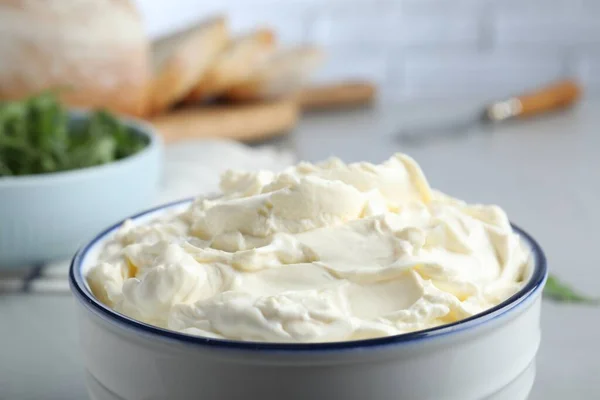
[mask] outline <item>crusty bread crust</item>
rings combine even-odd
[[[223,98],[233,101],[247,101],[276,98],[295,94],[306,84],[310,76],[321,63],[323,55],[320,49],[310,46],[302,46],[281,51],[274,54],[255,69],[248,80],[232,87],[225,92]]]
[[[214,61],[216,57],[227,45],[229,38],[229,34],[225,17],[216,17],[189,31],[173,35],[158,42],[154,49],[154,53],[157,72],[152,82],[148,108],[150,114],[154,115],[164,111],[184,97],[202,77],[210,64]]]
[[[0,0],[0,24],[2,31],[0,38],[0,99],[18,99],[47,89],[62,88],[61,98],[69,105],[87,108],[104,107],[116,112],[133,115],[143,115],[147,87],[150,75],[148,59],[148,42],[140,17],[132,3],[127,0],[80,0],[76,2],[60,0],[29,1],[24,0]]]
[[[208,98],[215,97],[229,89],[248,80],[257,65],[264,61],[267,56],[274,50],[276,41],[274,32],[269,29],[263,28],[235,40],[220,54],[193,89],[186,97],[186,102],[197,102]]]

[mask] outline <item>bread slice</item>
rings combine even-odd
[[[248,80],[257,65],[264,61],[274,50],[276,41],[274,32],[269,29],[259,29],[249,34],[236,39],[221,53],[212,65],[208,69],[201,79],[190,93],[186,97],[186,103],[201,101],[205,99],[217,96],[230,88],[240,84]]]
[[[323,55],[320,49],[310,46],[300,46],[274,53],[254,69],[248,80],[232,87],[225,92],[223,97],[229,100],[238,101],[245,101],[263,99],[270,99],[290,95],[300,90],[307,82],[310,76],[321,63]]]
[[[180,100],[189,92],[200,79],[217,56],[226,46],[229,40],[229,35],[226,18],[222,17],[215,17],[199,25],[162,39],[153,46],[153,61],[156,72],[152,82],[148,105],[149,113],[153,115],[161,113]]]
[[[47,0],[43,1],[12,0],[0,2],[0,25],[2,32],[0,36],[0,99],[18,99],[49,89],[58,89],[62,100],[68,105],[85,108],[103,107],[122,114],[141,115],[146,101],[146,91],[150,78],[148,42],[141,18],[133,3],[129,0],[97,1],[90,0],[82,1]]]

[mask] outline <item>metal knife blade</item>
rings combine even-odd
[[[400,143],[407,145],[414,146],[422,145],[434,140],[438,140],[441,138],[446,138],[450,139],[462,137],[470,134],[476,128],[490,122],[486,113],[478,110],[467,115],[457,116],[451,119],[440,121],[427,125],[412,127],[407,127],[402,129],[397,133],[396,137]]]

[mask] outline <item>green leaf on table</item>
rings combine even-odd
[[[544,297],[557,302],[572,303],[600,304],[600,299],[585,295],[577,291],[561,281],[553,275],[549,275],[546,285],[543,292]]]

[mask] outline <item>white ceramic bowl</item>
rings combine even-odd
[[[312,344],[261,343],[211,339],[183,334],[147,325],[115,312],[94,298],[85,279],[86,273],[94,263],[104,243],[119,226],[115,225],[102,233],[75,256],[70,270],[70,284],[77,300],[78,322],[89,391],[93,400],[152,400],[162,399],[185,400],[247,400],[251,399],[310,400],[340,399],[351,400],[440,400],[469,400],[473,399],[518,400],[527,398],[535,377],[535,357],[540,341],[540,317],[541,295],[547,274],[546,262],[541,248],[531,237],[517,227],[513,228],[531,248],[530,279],[523,289],[503,303],[485,312],[457,323],[417,332],[382,338],[356,341]],[[139,222],[150,220],[167,211],[183,210],[190,204],[187,200],[148,211],[133,217]]]
[[[53,260],[70,258],[81,245],[92,238],[99,230],[127,216],[151,206],[158,191],[162,164],[162,146],[160,138],[149,124],[131,119],[122,120],[132,133],[147,139],[147,146],[134,155],[106,164],[61,172],[0,178],[0,269],[26,268]],[[81,123],[88,118],[88,112],[72,110],[69,114],[71,124]]]

